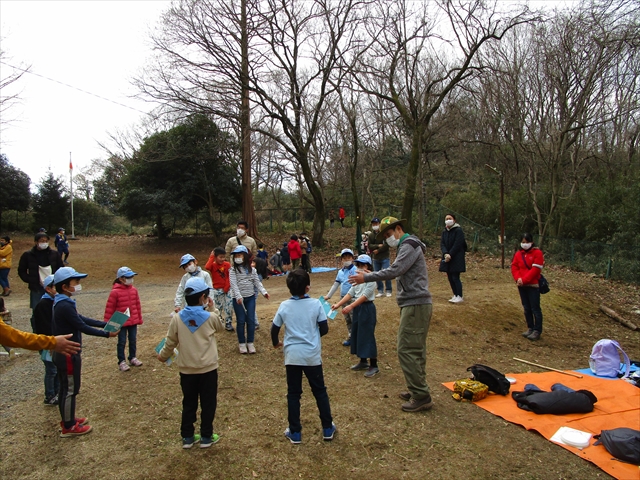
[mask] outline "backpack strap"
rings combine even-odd
[[[529,267],[526,261],[526,259],[524,251],[521,251],[523,261],[527,269],[529,270],[532,268],[530,267]]]
[[[625,372],[622,378],[626,378],[629,376],[630,372],[630,360],[628,356],[624,350],[621,347],[617,341],[613,340],[611,340],[611,342],[622,354],[624,358],[625,362]]]

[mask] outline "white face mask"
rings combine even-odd
[[[240,257],[235,257],[234,260],[235,263],[238,264],[242,264],[244,262],[244,258]]]
[[[125,278],[125,285],[133,285],[134,281],[134,279],[132,278]]]
[[[73,291],[68,293],[71,296],[76,295],[80,292],[82,291],[82,286],[83,285],[79,284],[75,286]]]
[[[185,267],[185,271],[189,273],[191,273],[195,272],[197,267],[196,266],[196,265],[192,263]]]
[[[279,251],[277,251],[276,254],[279,255],[282,253]]]
[[[445,226],[448,227],[452,227],[454,224],[455,223],[454,220],[450,219],[446,219],[448,220],[445,220]]]
[[[373,231],[379,231],[379,227],[380,229],[379,225],[373,225],[372,228]]]
[[[386,239],[386,242],[389,247],[397,247],[399,243],[399,239],[396,239],[394,235],[392,235]]]
[[[237,236],[239,237],[243,237],[246,233],[247,232],[243,229],[239,228],[237,230]]]
[[[528,250],[532,247],[532,243],[521,243],[521,247],[525,250]]]
[[[347,268],[351,266],[353,262],[351,261],[343,261],[343,267]]]
[[[47,243],[38,243],[37,247],[39,248],[37,249],[43,250],[47,249],[49,246],[49,244]]]

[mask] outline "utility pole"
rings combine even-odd
[[[500,235],[501,253],[501,266],[503,270],[505,267],[505,229],[504,206],[504,177],[502,171],[498,171],[495,167],[485,164],[485,166],[499,176],[500,180],[500,219],[501,231]]]
[[[71,159],[72,152],[70,152],[70,162],[69,166],[70,176],[70,190],[71,218],[71,238],[75,240],[74,227],[74,213],[73,202],[74,198],[73,191],[73,174],[72,157]]]

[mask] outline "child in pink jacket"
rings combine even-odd
[[[133,277],[137,274],[128,267],[124,266],[117,270],[117,277],[114,283],[105,308],[104,321],[108,322],[115,311],[124,313],[128,308],[130,313],[130,317],[124,324],[118,334],[117,353],[119,368],[122,373],[131,369],[125,360],[125,347],[128,335],[129,343],[129,354],[128,358],[130,365],[138,367],[142,365],[142,362],[136,358],[136,348],[137,326],[143,323],[141,311],[141,306],[138,291],[133,285]]]

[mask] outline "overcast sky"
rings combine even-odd
[[[171,2],[146,0],[76,1],[46,1],[0,0],[0,34],[2,38],[0,49],[5,52],[4,61],[13,65],[31,66],[31,71],[145,112],[152,106],[129,97],[135,92],[129,81],[143,66],[150,53],[148,32]],[[49,168],[57,175],[68,177],[69,152],[72,152],[74,171],[89,164],[92,159],[106,157],[96,141],[107,141],[108,133],[137,123],[145,114],[31,74],[26,74],[17,82],[22,101],[5,116],[17,119],[2,131],[0,151],[6,155],[11,163],[27,173],[38,184]],[[5,78],[10,73],[6,65],[0,63],[0,77]]]

